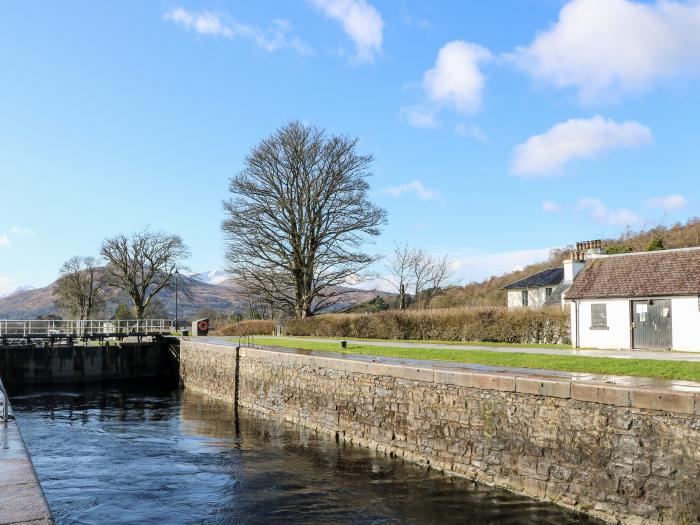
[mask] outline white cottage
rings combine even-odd
[[[600,240],[578,242],[571,259],[564,262],[563,267],[557,267],[549,268],[502,287],[507,293],[507,308],[518,308],[522,307],[537,308],[553,306],[565,307],[564,298],[576,277],[585,264],[585,260],[591,257],[599,257],[602,253],[602,244]]]
[[[548,305],[548,300],[564,279],[564,270],[561,266],[557,268],[549,268],[503,287],[507,292],[507,304],[508,308],[517,308],[521,307],[538,308]]]
[[[607,349],[670,349],[681,351],[700,351],[700,248],[692,248],[613,255],[603,255],[588,260],[564,296],[571,309],[571,333],[574,346]]]

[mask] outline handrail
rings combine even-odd
[[[255,347],[254,338],[255,337],[251,334],[245,334],[238,337],[238,346],[241,347]]]
[[[0,379],[0,392],[3,396],[3,408],[2,421],[6,424],[9,420],[9,398],[7,393]]]
[[[174,321],[170,319],[114,320],[107,319],[73,320],[14,320],[2,319],[0,323],[0,337],[11,338],[22,338],[42,336],[73,337],[88,337],[97,334],[129,334],[133,333],[140,334],[174,332]]]

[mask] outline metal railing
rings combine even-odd
[[[7,423],[9,419],[9,398],[1,380],[0,383],[0,392],[3,397],[3,405],[2,422]]]
[[[56,337],[72,337],[79,338],[86,337],[120,335],[118,336],[132,335],[166,334],[174,331],[174,321],[167,319],[143,319],[141,320],[0,320],[0,337],[7,338]]]
[[[243,335],[239,336],[238,341],[238,346],[241,347],[255,347],[255,345],[254,336],[250,334],[245,334],[247,335]]]

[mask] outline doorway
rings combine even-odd
[[[670,299],[655,299],[651,300],[632,301],[632,349],[663,349],[670,350],[672,346],[672,324],[671,303]]]

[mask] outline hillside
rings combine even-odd
[[[506,293],[499,288],[505,285],[547,268],[560,266],[574,246],[568,246],[552,251],[549,260],[527,266],[520,270],[510,272],[479,282],[470,283],[465,286],[452,288],[434,301],[434,307],[465,306],[501,306],[506,304]],[[666,249],[700,246],[700,218],[693,218],[683,224],[679,223],[669,227],[656,227],[636,232],[629,231],[617,238],[603,239],[604,249],[622,251],[644,251],[652,239],[657,238],[661,239]]]
[[[247,302],[240,290],[231,279],[219,280],[218,284],[205,282],[197,279],[192,279],[186,294],[181,289],[178,298],[178,316],[183,319],[193,318],[197,312],[203,309],[213,309],[228,314],[247,311]],[[30,290],[18,291],[0,299],[0,319],[33,319],[45,315],[60,315],[54,297],[55,282],[47,286]],[[356,304],[367,302],[377,295],[390,295],[379,292],[351,289],[332,310],[344,309]],[[105,315],[110,318],[119,303],[129,304],[129,300],[117,288],[108,288],[106,294],[107,303]],[[158,295],[158,300],[162,303],[164,314],[174,318],[175,304],[175,295],[173,291],[165,290]]]

